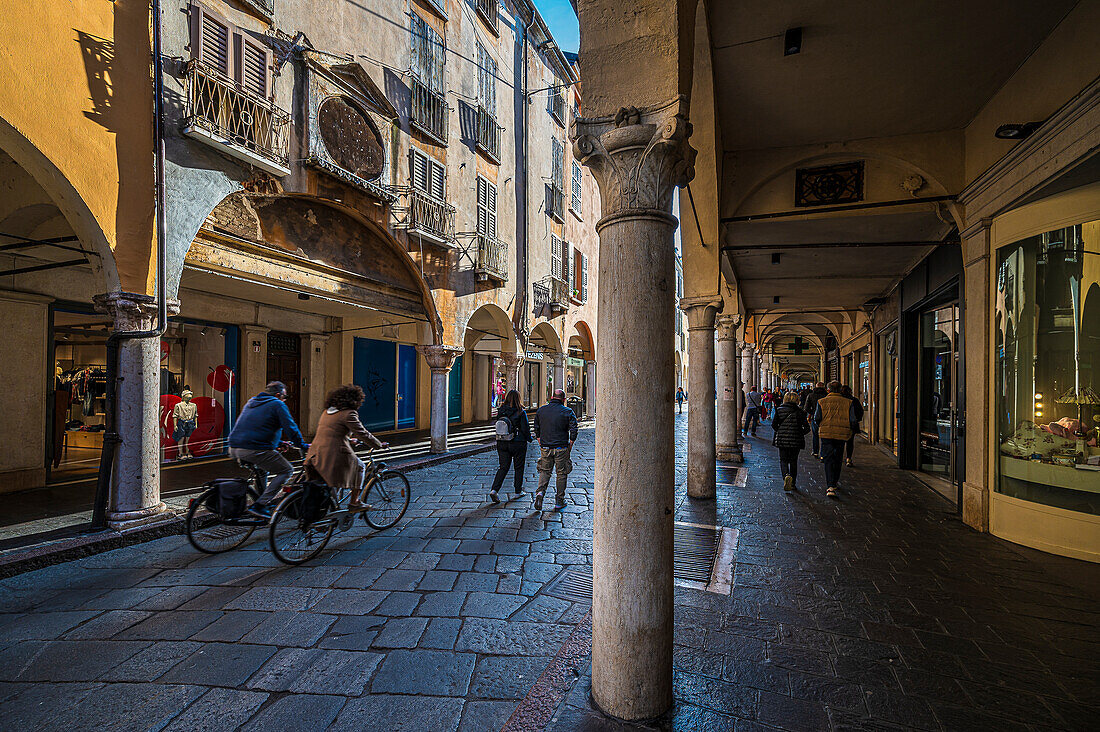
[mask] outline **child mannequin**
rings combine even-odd
[[[174,423],[173,439],[177,441],[177,458],[181,460],[194,458],[189,449],[189,440],[197,425],[197,405],[192,403],[193,393],[185,389],[181,394],[181,401],[174,406],[172,412]]]

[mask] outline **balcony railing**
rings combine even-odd
[[[276,175],[290,174],[288,146],[290,118],[288,113],[280,108],[272,101],[245,90],[227,78],[195,61],[191,61],[186,69],[187,87],[187,102],[184,132],[218,148],[227,154]]]
[[[495,162],[500,163],[500,126],[496,123],[495,118],[490,112],[482,107],[478,107],[477,115],[476,144],[478,149],[488,156]]]
[[[405,224],[408,232],[434,240],[442,244],[450,244],[454,239],[455,210],[453,206],[432,197],[412,187],[400,189],[406,214]]]
[[[559,124],[564,126],[565,122],[565,99],[564,94],[560,88],[552,88],[549,93],[548,110],[551,115]]]
[[[508,281],[506,264],[507,252],[507,245],[498,239],[479,234],[477,234],[477,254],[476,271],[479,280],[495,279],[502,283]]]
[[[564,193],[557,185],[549,184],[546,187],[546,207],[547,213],[558,221],[564,223]]]
[[[447,141],[447,105],[443,95],[433,92],[420,79],[413,78],[411,84],[412,95],[411,104],[411,124],[444,145]]]
[[[569,296],[570,296],[568,284],[563,280],[553,276],[548,277],[549,295],[549,303],[552,309],[564,311],[568,309]]]
[[[497,0],[476,0],[475,3],[476,10],[495,35],[497,32],[497,27],[498,5]]]

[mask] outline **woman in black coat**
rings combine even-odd
[[[796,490],[797,465],[799,453],[805,446],[805,435],[810,432],[806,414],[798,405],[799,397],[797,393],[792,392],[785,395],[783,402],[777,409],[773,418],[772,425],[774,431],[773,444],[778,448],[781,470],[784,477],[784,491]]]
[[[499,466],[489,496],[492,503],[499,503],[498,493],[507,475],[510,466],[514,466],[514,474],[515,498],[523,497],[524,493],[522,485],[528,443],[532,441],[530,425],[517,390],[511,390],[506,395],[503,402],[498,409],[498,419],[507,419],[513,427],[511,440],[498,439],[496,444],[499,461]]]

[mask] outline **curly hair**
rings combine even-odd
[[[339,410],[354,409],[358,409],[364,401],[365,395],[361,387],[355,384],[348,384],[337,387],[327,395],[325,407]]]

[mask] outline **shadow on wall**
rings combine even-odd
[[[464,101],[458,100],[460,142],[471,150],[476,152],[477,127],[477,108]]]
[[[84,115],[110,131],[115,132],[112,119],[113,85],[112,69],[115,59],[115,45],[112,41],[94,36],[78,30],[76,31],[77,41],[81,48],[92,108],[85,111]]]
[[[397,113],[401,128],[408,131],[411,112],[411,92],[410,88],[399,75],[389,68],[384,68],[383,75],[383,84],[386,97],[394,107]]]

